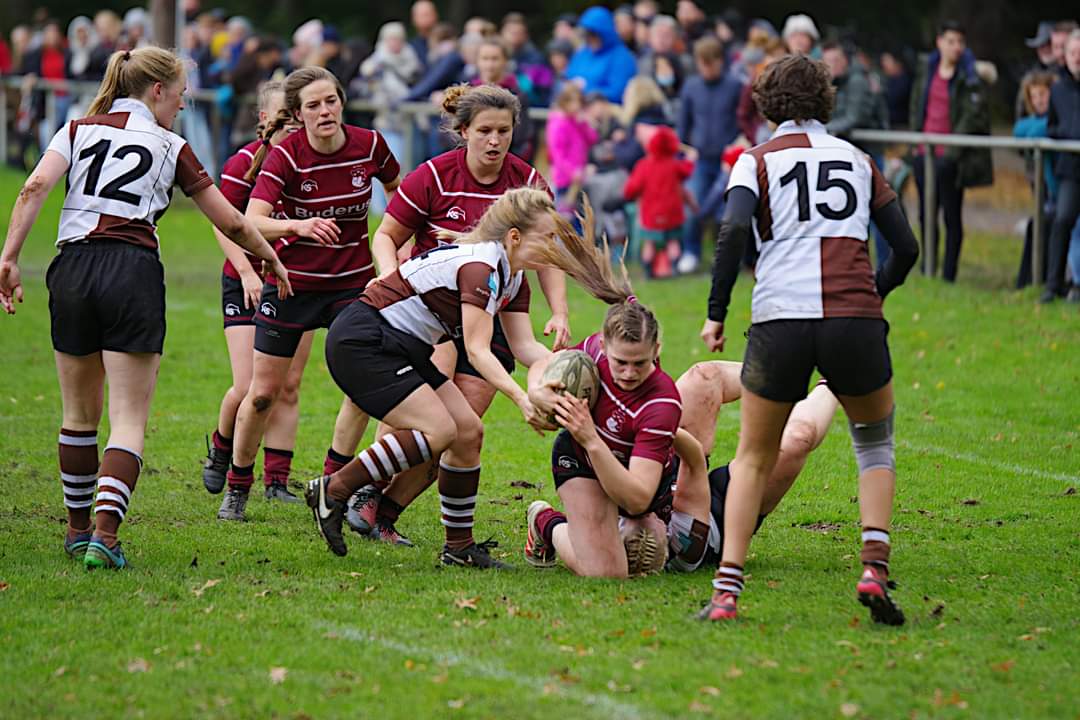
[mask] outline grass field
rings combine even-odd
[[[1033,293],[1004,291],[1020,245],[1013,238],[971,237],[955,288],[915,276],[887,301],[896,378],[899,479],[892,568],[909,622],[903,629],[875,628],[853,598],[859,546],[854,463],[842,417],[776,513],[765,524],[752,549],[742,620],[729,627],[703,626],[691,618],[709,594],[710,571],[618,582],[578,580],[564,569],[483,574],[435,568],[442,531],[433,494],[424,495],[398,524],[419,546],[394,550],[351,538],[348,558],[332,557],[312,527],[306,508],[271,506],[253,497],[245,525],[216,522],[218,500],[201,487],[199,464],[229,374],[219,317],[219,254],[205,222],[179,201],[160,225],[169,292],[169,334],[145,452],[147,464],[122,533],[132,570],[89,575],[62,554],[63,508],[55,458],[59,402],[51,353],[43,272],[52,255],[59,196],[55,192],[23,254],[27,301],[14,317],[0,317],[0,340],[8,370],[0,376],[0,699],[2,717],[480,718],[841,717],[1080,717],[1080,493],[1080,314],[1074,305],[1036,306]],[[526,431],[512,405],[500,397],[488,418],[477,535],[494,535],[511,561],[519,560],[525,507],[536,497],[555,499],[548,469],[549,442]],[[697,338],[708,285],[702,277],[638,287],[664,324],[664,367],[674,376],[706,357]],[[307,479],[320,468],[340,396],[327,375],[318,340],[303,387],[294,479]],[[741,358],[751,282],[741,279],[729,323],[729,359]],[[604,308],[574,290],[572,324],[578,338],[597,328]],[[721,413],[715,459],[729,459],[736,445],[739,412],[732,406]],[[21,178],[0,173],[0,211],[5,221]]]

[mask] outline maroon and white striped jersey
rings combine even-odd
[[[816,319],[830,317],[882,318],[881,301],[875,289],[874,274],[866,243],[871,213],[897,197],[867,154],[845,141],[828,134],[821,122],[781,123],[770,140],[743,153],[732,169],[728,190],[745,186],[759,199],[753,224],[760,256],[755,270],[756,280],[752,300],[752,323],[781,319]]]
[[[334,219],[342,230],[336,245],[324,246],[314,240],[293,236],[284,238],[275,244],[278,255],[286,266],[294,289],[302,291],[332,291],[363,287],[374,275],[368,237],[368,208],[370,203],[372,179],[388,184],[399,176],[400,167],[383,137],[376,131],[345,125],[346,143],[334,154],[319,153],[311,147],[305,131],[294,132],[272,149],[263,164],[250,198],[276,205],[279,201],[285,216],[301,220],[316,217]],[[276,283],[271,275],[266,281]]]
[[[573,348],[583,350],[596,362],[601,382],[601,390],[592,414],[598,434],[614,455],[624,466],[628,466],[631,458],[636,456],[654,460],[667,468],[674,462],[674,438],[679,426],[682,410],[681,397],[673,379],[657,366],[644,382],[632,391],[624,391],[615,384],[607,359],[601,347],[601,333],[595,333]],[[578,460],[589,461],[586,451],[571,438]]]
[[[387,208],[387,214],[413,231],[415,239],[414,256],[443,243],[437,237],[440,230],[464,233],[476,225],[489,206],[508,190],[528,186],[535,186],[551,193],[540,173],[522,159],[512,154],[506,156],[499,177],[494,183],[482,184],[475,179],[466,166],[466,148],[460,148],[442,154],[422,164],[405,177]]]
[[[359,299],[379,310],[382,316],[394,327],[432,345],[462,336],[462,304],[469,304],[481,308],[491,315],[501,312],[528,312],[531,291],[523,270],[512,274],[504,247],[495,241],[457,245],[442,245],[406,261],[391,275],[369,286]]]
[[[186,141],[178,135],[160,126],[147,106],[137,99],[124,98],[114,102],[108,113],[69,121],[54,136],[47,150],[58,153],[68,161],[67,189],[60,218],[57,245],[83,240],[105,239],[118,240],[154,249],[160,246],[155,226],[169,206],[174,184],[190,197],[213,184]]]
[[[261,145],[261,140],[255,140],[240,149],[223,164],[219,186],[221,191],[228,201],[242,213],[245,212],[254,184],[244,179],[254,159],[254,155]],[[239,274],[230,260],[226,259],[223,266],[223,273],[231,278],[239,279]],[[261,277],[262,260],[250,252],[244,251],[253,268]]]

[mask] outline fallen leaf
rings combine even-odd
[[[0,581],[0,592],[5,591],[9,589],[10,585],[9,583]]]
[[[1068,487],[1063,493],[1063,495],[1067,496],[1074,495],[1078,492],[1076,487]]]
[[[279,685],[285,681],[288,671],[286,667],[272,667],[269,671],[269,677],[272,684]]]
[[[640,671],[644,668],[646,664],[644,660],[637,660],[632,663],[631,667],[636,671]]]
[[[761,667],[769,669],[774,669],[779,667],[779,663],[771,659],[765,659],[760,662]]]
[[[514,488],[529,489],[537,489],[537,485],[527,481],[510,481],[509,486]]]
[[[433,683],[440,684],[447,682],[448,678],[448,672],[444,672],[439,674],[432,677],[431,680]]]
[[[614,693],[628,693],[632,691],[632,687],[629,685],[622,685],[618,684],[615,680],[609,680],[607,684],[608,690]]]
[[[365,587],[364,592],[366,594],[374,592],[377,589],[376,586],[369,586]]]
[[[997,672],[1006,673],[1010,672],[1017,662],[1013,659],[1008,659],[1008,660],[995,664],[991,665],[991,669]]]
[[[1025,641],[1030,641],[1034,639],[1034,635],[1030,634],[1026,634],[1019,636],[1018,640]]]
[[[699,689],[699,691],[701,694],[713,696],[719,696],[721,691],[717,688],[713,686],[704,686]]]
[[[255,597],[259,598],[266,597],[270,594],[271,591],[269,589],[265,589],[255,594]]]
[[[415,662],[411,659],[406,659],[404,663],[405,670],[413,670],[415,666]]]
[[[551,671],[551,675],[557,678],[561,682],[569,684],[579,683],[580,677],[575,675],[570,672],[569,668],[565,667],[564,668]]]
[[[479,598],[477,597],[468,598],[461,596],[456,599],[454,603],[458,609],[476,611]]]
[[[692,700],[688,707],[690,712],[699,713],[711,713],[713,708],[700,702],[696,700]]]
[[[853,703],[843,703],[840,707],[841,714],[845,717],[855,717],[859,711],[859,706]]]
[[[148,661],[141,657],[137,657],[128,663],[127,670],[130,673],[143,673],[149,671],[150,665]]]
[[[736,666],[732,665],[724,675],[728,678],[733,679],[743,676],[744,672]]]
[[[650,628],[646,628],[641,631],[641,637],[647,639],[652,637],[657,634],[657,629],[654,627]]]
[[[362,573],[357,571],[351,571],[350,573],[349,571],[349,576],[354,578],[358,578],[362,576]]]
[[[451,700],[447,702],[448,707],[452,709],[460,709],[464,707],[465,703],[465,698],[460,698],[462,699]]]
[[[945,609],[945,603],[938,603],[931,612],[930,615],[936,617],[940,617],[943,613]]]
[[[961,504],[968,506],[975,506],[980,504],[980,500],[973,498],[969,498],[962,500]]]
[[[64,675],[67,669],[66,666],[60,666],[54,671],[53,676],[56,677],[60,677]]]
[[[219,579],[209,579],[199,588],[191,590],[196,597],[201,597],[207,589],[211,588],[215,586],[222,581]]]

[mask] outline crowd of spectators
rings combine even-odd
[[[442,91],[456,83],[494,83],[514,91],[524,108],[551,108],[543,133],[538,123],[521,122],[514,135],[512,152],[547,168],[561,208],[572,217],[585,193],[592,199],[598,222],[617,246],[628,242],[631,257],[649,256],[648,270],[659,276],[691,272],[700,265],[703,228],[721,215],[728,169],[742,150],[766,139],[771,131],[754,105],[750,85],[763,68],[786,53],[802,53],[824,61],[833,77],[838,96],[829,131],[844,138],[854,129],[906,128],[947,133],[989,134],[991,86],[998,80],[995,66],[975,59],[961,25],[944,22],[927,54],[893,48],[877,52],[859,47],[853,36],[819,24],[809,14],[791,14],[779,25],[729,9],[710,18],[698,0],[676,0],[673,14],[664,14],[658,0],[641,0],[611,9],[599,5],[559,17],[542,39],[531,36],[529,19],[515,11],[498,21],[473,16],[459,28],[443,20],[432,0],[413,2],[408,23],[393,20],[372,31],[373,45],[366,37],[346,37],[328,20],[307,20],[286,39],[262,33],[247,18],[201,7],[201,0],[185,0],[181,52],[193,63],[188,85],[202,100],[182,115],[182,131],[209,169],[251,135],[256,121],[246,100],[262,82],[304,65],[325,66],[337,75],[353,99],[370,101],[375,110],[349,119],[378,128],[397,156],[418,162],[446,149],[453,140],[440,131],[437,119],[404,113],[402,103],[439,101]],[[153,42],[147,11],[136,7],[121,17],[109,10],[71,20],[65,29],[44,11],[10,31],[10,42],[0,41],[0,75],[100,81],[110,52]],[[1047,22],[1027,43],[1037,54],[1017,101],[1018,136],[1078,137],[1076,93],[1080,93],[1080,42],[1073,22]],[[965,189],[993,181],[989,151],[937,146],[933,151],[938,204],[945,221],[943,276],[951,282],[956,277],[963,236],[962,209]],[[1045,206],[1049,247],[1048,292],[1064,293],[1068,239],[1080,208],[1080,157],[1048,158]],[[46,123],[45,94],[28,79],[21,92],[7,93],[14,123],[9,161],[23,165],[67,117],[82,114],[85,100],[75,93],[55,93],[55,111]],[[649,196],[667,182],[663,228],[651,206],[643,218],[638,195],[625,189],[641,167],[667,168],[648,175]],[[900,181],[909,168],[922,188],[924,161],[916,156],[908,163],[894,162],[887,173]],[[1072,278],[1080,277],[1080,237],[1072,240]],[[883,147],[859,144],[884,169]],[[1017,283],[1031,281],[1029,261]],[[889,249],[877,239],[877,262]],[[1075,43],[1076,67],[1068,61]],[[920,223],[930,221],[920,206]]]

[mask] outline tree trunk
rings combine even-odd
[[[176,43],[176,0],[150,0],[149,7],[152,23],[152,31],[155,44],[165,48],[172,48]]]

